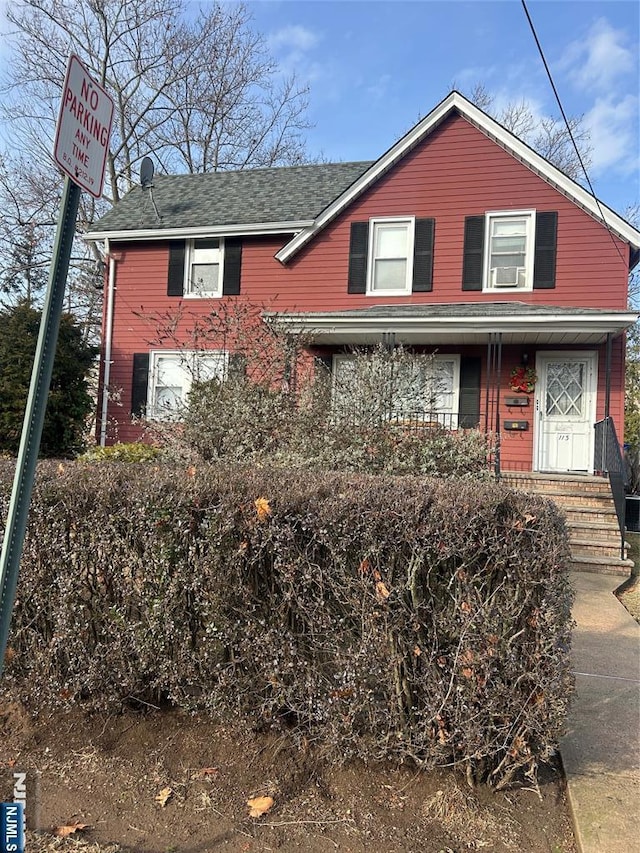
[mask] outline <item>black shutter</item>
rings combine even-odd
[[[185,260],[185,240],[169,242],[169,260],[167,290],[167,296],[182,297],[184,292]]]
[[[461,357],[460,376],[458,423],[460,428],[474,428],[479,425],[480,417],[480,393],[481,359],[477,357]]]
[[[231,380],[237,380],[241,379],[246,375],[247,359],[245,355],[241,353],[231,353],[229,356],[227,371],[227,378]]]
[[[134,353],[133,358],[132,389],[131,406],[131,415],[139,417],[144,416],[147,403],[147,396],[149,365],[149,353]]]
[[[224,256],[223,295],[239,295],[240,291],[242,248],[242,240],[239,238],[226,238],[224,246]]]
[[[348,293],[357,294],[362,294],[366,293],[367,261],[368,249],[369,222],[352,222],[351,225],[348,282]]]
[[[462,290],[467,291],[482,291],[483,277],[485,216],[469,216],[465,218]]]
[[[534,289],[550,289],[555,288],[557,232],[557,212],[541,212],[536,215],[535,249],[534,268],[534,276],[533,285]]]
[[[412,292],[428,292],[433,290],[433,271],[435,219],[431,218],[415,220],[413,280],[412,287]]]

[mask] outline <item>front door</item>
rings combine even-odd
[[[535,471],[589,473],[593,471],[593,448],[597,379],[597,354],[593,352],[563,352],[559,353],[538,353],[536,364],[538,377],[535,402],[536,416],[536,431],[534,449]]]

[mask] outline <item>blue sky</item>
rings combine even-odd
[[[247,0],[257,30],[263,33],[284,74],[293,72],[310,87],[309,117],[314,126],[307,134],[309,155],[335,161],[376,159],[454,87],[464,92],[480,81],[496,96],[498,105],[525,98],[536,115],[558,115],[554,97],[519,0],[414,0]],[[640,201],[640,131],[639,108],[640,78],[640,4],[635,0],[529,0],[528,7],[567,114],[584,114],[594,150],[590,176],[597,195],[619,212]],[[0,61],[11,61],[5,46],[0,44]],[[0,0],[0,16],[7,0]],[[0,19],[0,31],[7,26]]]
[[[381,0],[249,0],[256,27],[267,36],[272,51],[285,71],[293,71],[310,85],[310,118],[315,126],[307,135],[310,154],[333,160],[375,159],[455,87],[464,92],[481,80],[502,104],[514,99],[528,101],[536,115],[558,115],[555,100],[520,1],[468,2],[445,0],[406,2]],[[593,164],[589,172],[596,194],[620,213],[639,200],[640,137],[638,105],[640,89],[640,4],[636,2],[531,0],[527,4],[567,115],[583,114],[592,134]]]

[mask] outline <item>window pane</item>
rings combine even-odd
[[[193,382],[206,382],[214,379],[223,380],[225,375],[226,357],[224,353],[198,353],[194,359]]]
[[[406,287],[406,274],[407,262],[404,260],[379,260],[375,261],[373,284],[373,290],[404,290]]]
[[[396,225],[376,225],[376,236],[375,255],[379,258],[397,258],[406,257],[407,253],[407,235],[408,229],[407,225],[401,224]]]
[[[516,237],[494,237],[492,240],[492,252],[497,253],[507,253],[511,252],[524,253],[526,248],[526,241],[524,237],[514,236]]]
[[[191,293],[214,293],[218,291],[219,264],[193,264],[191,268]]]
[[[524,266],[525,262],[525,254],[499,254],[497,255],[493,255],[491,264],[492,268],[495,267]]]
[[[508,219],[500,220],[492,220],[492,236],[501,236],[524,235],[526,234],[526,219]]]
[[[156,416],[160,416],[170,414],[180,407],[184,399],[185,391],[188,381],[188,373],[187,366],[181,356],[177,355],[157,356],[155,367],[155,386],[153,390],[153,408]]]

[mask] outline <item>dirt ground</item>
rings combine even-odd
[[[457,853],[468,850],[575,853],[561,773],[555,767],[542,771],[539,792],[529,787],[494,793],[485,788],[470,790],[463,778],[447,770],[421,772],[412,767],[349,765],[339,768],[328,766],[318,749],[296,750],[283,735],[253,733],[219,725],[206,718],[167,711],[88,717],[76,712],[33,722],[21,706],[0,704],[0,798],[13,800],[13,772],[27,772],[27,813],[40,831],[28,833],[28,851],[81,850],[85,853],[118,853],[123,850],[144,853],[261,853],[265,851],[408,853]],[[248,799],[265,797],[257,804],[262,816],[249,817]],[[80,825],[64,839],[53,834],[57,828]]]

